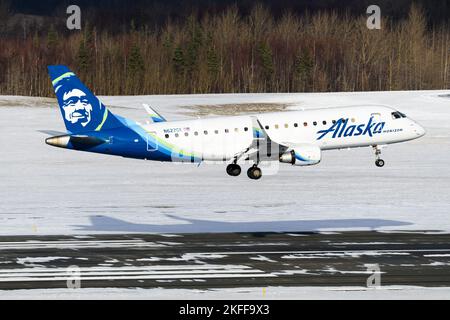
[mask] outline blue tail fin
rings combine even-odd
[[[48,66],[48,70],[67,130],[70,133],[81,133],[91,131],[97,131],[119,127],[123,125],[120,120],[105,107],[99,100],[76,76],[70,69],[62,65],[57,65],[53,66]]]

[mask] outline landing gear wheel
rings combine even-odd
[[[226,169],[227,174],[231,176],[236,176],[240,175],[241,171],[241,167],[239,165],[232,163],[233,164],[229,164]]]
[[[375,145],[372,146],[375,153],[376,160],[375,163],[377,167],[383,167],[385,163],[385,161],[381,159],[380,158],[381,152],[381,148],[379,146]]]
[[[255,166],[253,166],[248,169],[247,174],[250,179],[252,179],[256,180],[261,178],[262,174],[262,173],[261,169]]]
[[[375,162],[376,166],[379,167],[383,167],[385,163],[385,161],[381,159],[377,159]]]

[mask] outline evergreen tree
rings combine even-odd
[[[94,80],[93,74],[94,75],[95,59],[93,29],[89,28],[87,22],[83,29],[83,32],[78,49],[76,60],[78,66],[82,77],[90,86]]]
[[[166,35],[164,38],[163,43],[163,47],[166,51],[167,52],[171,52],[171,51],[173,47],[173,40],[171,35]]]
[[[77,62],[79,69],[81,73],[85,73],[88,72],[90,65],[90,56],[84,39],[82,39],[79,46],[77,58]]]
[[[40,48],[40,39],[38,34],[36,30],[35,31],[33,37],[33,46],[36,48]]]
[[[135,33],[137,30],[134,20],[133,18],[130,23],[130,29],[131,33]]]
[[[94,48],[94,29],[89,27],[89,24],[87,23],[85,24],[83,36],[85,44],[84,42],[84,44],[87,49],[89,53],[89,54],[93,54]]]
[[[185,66],[186,70],[188,73],[192,73],[192,72],[196,66],[197,62],[197,49],[195,45],[191,42],[190,42],[187,47],[186,53]]]
[[[218,76],[220,65],[219,57],[218,57],[215,46],[213,42],[213,36],[211,32],[208,32],[206,39],[207,52],[206,53],[206,60],[208,73],[214,78]]]
[[[52,24],[49,29],[47,35],[47,47],[50,51],[51,50],[55,49],[56,46],[58,41],[58,35],[55,29],[53,24]]]
[[[207,52],[207,64],[208,72],[214,77],[216,77],[218,75],[219,69],[219,59],[214,48],[212,47],[210,47]]]
[[[189,25],[191,37],[189,42],[187,46],[185,62],[185,68],[188,73],[192,73],[195,69],[197,67],[199,51],[203,43],[203,34],[201,29],[193,17],[190,17],[189,21]]]
[[[7,20],[10,15],[10,5],[9,1],[0,1],[0,35],[4,32],[6,33]]]
[[[263,79],[266,81],[270,80],[274,72],[273,57],[271,49],[268,45],[267,43],[263,42],[259,45],[258,51],[261,64],[262,72]]]
[[[131,46],[130,54],[128,60],[128,83],[133,94],[140,94],[142,90],[143,86],[144,66],[144,61],[141,54],[139,46],[136,43]]]
[[[294,68],[295,77],[301,84],[303,90],[307,90],[310,86],[314,64],[313,60],[310,55],[308,50],[303,50],[296,56]]]
[[[144,61],[141,54],[139,46],[136,44],[134,44],[131,49],[128,64],[131,75],[137,75],[141,74],[144,70]]]
[[[183,73],[184,69],[185,61],[184,57],[184,53],[181,47],[179,46],[178,45],[175,49],[173,57],[173,64],[175,72],[177,75],[181,75]]]

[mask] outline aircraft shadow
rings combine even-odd
[[[247,232],[296,232],[317,231],[321,229],[366,228],[374,229],[382,227],[396,227],[408,225],[412,223],[392,220],[378,219],[339,219],[315,220],[266,221],[244,222],[237,222],[215,221],[184,218],[171,215],[166,215],[183,223],[166,225],[154,224],[143,224],[133,223],[118,219],[105,216],[90,216],[91,225],[76,225],[78,230],[89,231],[100,231],[138,233],[144,232],[153,233],[205,233],[212,232],[216,233]]]

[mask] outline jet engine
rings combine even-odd
[[[300,145],[289,149],[289,150],[279,156],[279,161],[283,163],[289,163],[293,165],[300,166],[304,166],[318,164],[321,160],[321,150],[318,146],[312,145]]]

